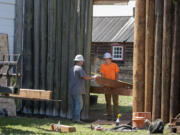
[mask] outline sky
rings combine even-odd
[[[133,7],[135,7],[135,1],[129,1],[128,5],[94,5],[93,8],[93,16],[133,16]]]

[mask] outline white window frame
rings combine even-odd
[[[124,45],[120,45],[118,44],[118,45],[113,45],[111,47],[112,60],[114,60],[114,61],[124,61]],[[117,57],[115,57],[115,54]],[[118,53],[118,51],[120,52]],[[119,58],[117,58],[119,56]],[[115,50],[116,49],[116,50]],[[119,54],[120,53],[120,54]]]

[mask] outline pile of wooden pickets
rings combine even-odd
[[[176,117],[171,120],[170,129],[171,127],[171,132],[176,133],[180,133],[180,112]]]

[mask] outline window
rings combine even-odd
[[[124,46],[122,45],[112,45],[112,49],[111,47],[112,53],[111,51],[112,55],[112,60],[119,61],[123,61],[124,59]]]

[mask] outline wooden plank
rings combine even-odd
[[[19,94],[11,94],[8,96],[13,97],[25,98],[32,99],[51,99],[52,95],[52,91],[41,90],[33,89],[20,89]]]
[[[147,112],[152,112],[152,105],[153,87],[153,77],[154,59],[154,35],[155,13],[155,0],[146,0],[146,24],[145,41],[145,104],[144,111]]]
[[[164,0],[155,0],[155,18],[156,22],[155,31],[155,40],[154,57],[154,72],[153,89],[153,99],[152,116],[152,120],[155,121],[156,119],[161,117],[161,92],[162,68],[162,46],[163,28],[163,4]]]
[[[62,125],[59,126],[58,124],[51,124],[51,130],[56,131],[58,131],[64,133],[72,132],[76,132],[76,128],[74,126]]]
[[[47,26],[48,19],[47,21],[48,15],[48,7],[47,9],[48,1],[46,0],[41,0],[41,13],[40,17],[41,21],[40,30],[41,34],[40,39],[40,44],[41,42],[40,47],[41,45],[40,54],[40,82],[39,80],[40,84],[40,89],[44,89],[48,88],[46,86],[47,75],[46,77],[47,69],[46,70],[47,62],[47,41],[48,35],[47,37],[48,33]],[[46,110],[45,105],[46,107],[45,102],[41,102],[40,105],[40,114],[45,114]]]
[[[120,88],[111,88],[111,90],[107,90],[107,88],[103,87],[98,87],[92,86],[90,87],[90,91],[91,93],[106,94],[116,94],[126,96],[132,96],[132,89]]]
[[[171,74],[171,70],[172,52],[172,28],[173,26],[171,21],[169,20],[173,20],[172,13],[173,9],[173,5],[171,0],[164,0],[164,14],[163,31],[163,40],[162,57],[162,87],[161,112],[161,117],[164,123],[170,122],[169,121],[169,116],[170,98],[170,92]]]
[[[180,44],[179,46],[180,40],[180,25],[179,27],[180,21],[180,1],[176,1],[175,4],[175,13],[174,30],[173,40],[172,63],[171,80],[171,84],[170,101],[170,119],[174,118],[177,114],[178,116],[180,105],[180,73]]]
[[[101,77],[97,77],[95,81],[96,81],[96,83],[101,85],[104,86],[114,88],[131,88],[132,90],[133,85],[132,84],[120,81],[113,80]]]
[[[144,82],[145,78],[145,10],[145,0],[136,0],[135,20],[134,33],[134,44],[133,63],[133,112],[143,112],[144,110],[144,93],[145,85],[144,87],[145,81]]]

